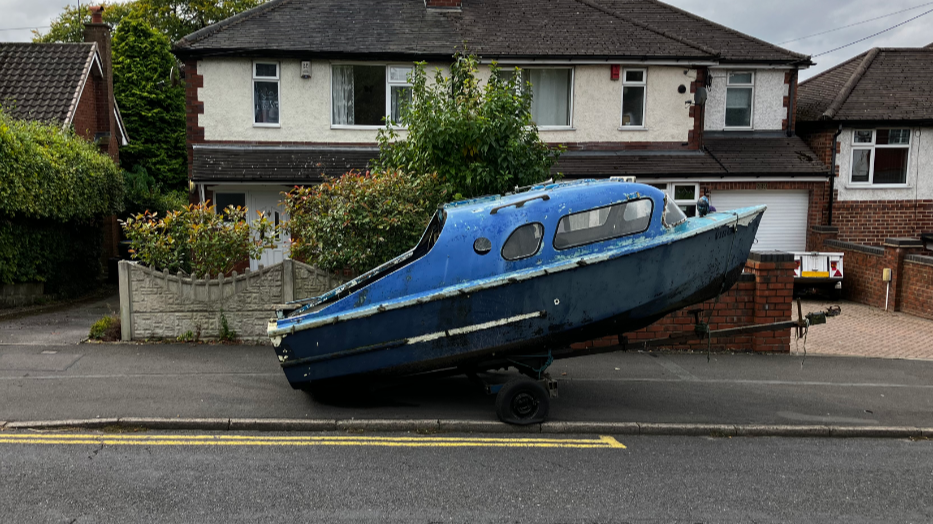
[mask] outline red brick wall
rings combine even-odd
[[[76,133],[87,140],[92,141],[99,128],[97,119],[98,109],[98,101],[101,91],[101,80],[94,75],[90,75],[86,83],[76,108],[73,120],[73,125]]]
[[[198,74],[197,67],[197,60],[187,60],[184,65],[186,116],[186,137],[188,157],[188,169],[189,181],[192,177],[193,161],[193,144],[205,142],[205,135],[204,128],[199,125],[199,115],[204,113],[204,104],[198,98],[198,89],[203,87],[203,75]]]
[[[709,321],[710,330],[725,329],[790,320],[792,315],[793,271],[793,262],[763,262],[748,260],[746,267],[746,273],[735,286],[715,299],[677,311],[647,327],[625,335],[630,342],[662,338],[666,338],[672,334],[691,331],[696,322],[691,310],[701,309],[700,321]],[[785,330],[766,332],[730,337],[712,338],[709,344],[712,349],[723,350],[766,352],[790,352],[790,330]],[[616,335],[574,345],[573,348],[602,347],[618,344],[619,340]],[[675,349],[706,350],[708,341],[698,339],[689,342],[672,344],[664,348]]]
[[[929,259],[929,263],[908,260],[904,261],[901,283],[902,283],[900,307],[903,312],[926,318],[933,319],[933,257],[923,257]]]
[[[842,249],[845,254],[843,261],[844,274],[842,295],[847,299],[880,308],[884,308],[885,292],[887,285],[882,279],[884,264],[884,256],[879,254],[871,254],[850,249]],[[841,251],[838,247],[831,246],[824,249],[834,251]]]
[[[908,237],[917,238],[922,233],[933,232],[933,200],[903,200],[897,201],[887,200],[885,201],[835,201],[833,208],[833,225],[839,228],[839,240],[867,245],[880,246],[886,238],[899,237]]]

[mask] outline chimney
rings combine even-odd
[[[106,114],[99,111],[97,135],[104,136],[109,135],[109,141],[105,144],[101,144],[101,148],[106,152],[118,163],[118,157],[119,135],[114,114],[113,81],[111,50],[111,27],[104,23],[102,16],[104,5],[89,6],[91,14],[91,23],[85,23],[84,34],[84,41],[90,43],[96,43],[101,62],[103,77],[98,108],[106,108]]]
[[[440,9],[457,10],[461,9],[462,5],[462,0],[425,0],[425,6],[430,9]]]

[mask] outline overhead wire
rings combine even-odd
[[[832,53],[870,39],[895,29],[920,18],[928,14],[933,13],[933,8],[909,19],[887,28],[883,30],[841,46],[819,53],[812,55],[813,58]]]
[[[782,45],[830,33],[871,22],[906,12],[918,9],[926,6],[933,5],[933,1],[908,8],[876,17],[845,25],[840,27],[792,39],[777,43],[776,45]]]

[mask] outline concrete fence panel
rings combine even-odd
[[[218,338],[224,318],[239,338],[246,340],[264,340],[267,321],[273,317],[276,305],[297,299],[320,295],[342,283],[342,279],[297,261],[287,260],[281,263],[229,277],[199,278],[181,273],[173,275],[167,271],[159,272],[130,261],[121,261],[119,267],[122,340],[163,339],[175,339],[188,333],[207,340]]]

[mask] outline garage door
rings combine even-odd
[[[755,243],[752,248],[753,251],[777,250],[786,251],[805,251],[806,245],[808,202],[808,191],[715,191],[710,195],[712,205],[719,211],[726,211],[743,207],[763,204],[768,206],[761,223]]]

